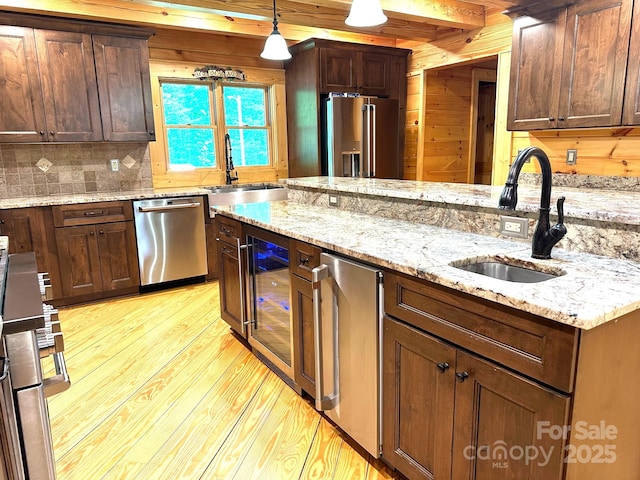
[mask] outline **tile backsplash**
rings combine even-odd
[[[148,143],[84,143],[80,144],[0,144],[0,198],[7,198],[79,193],[107,193],[152,188],[152,179]],[[119,171],[111,171],[111,159],[118,159]]]

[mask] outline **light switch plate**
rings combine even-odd
[[[110,162],[111,171],[114,172],[120,171],[119,170],[119,159],[115,158],[117,159],[111,159]]]
[[[575,165],[577,162],[577,149],[569,149],[567,150],[566,163],[568,165]]]

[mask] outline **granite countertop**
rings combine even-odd
[[[21,197],[0,199],[0,209],[47,206],[112,201],[133,200],[153,198],[161,198],[181,196],[200,195],[207,195],[210,191],[201,187],[176,187],[174,188],[155,188],[130,191],[107,193],[93,193],[43,196]]]
[[[530,246],[519,242],[410,222],[377,217],[334,208],[284,201],[265,203],[258,203],[214,208],[245,222],[355,258],[426,280],[524,311],[583,329],[590,329],[640,308],[640,263],[563,250],[559,248],[553,250],[551,260],[535,260],[530,257]],[[544,282],[528,284],[508,282],[461,270],[449,264],[457,262],[484,258],[492,256],[507,258],[518,264],[535,266],[545,271],[566,272],[562,275]],[[441,184],[434,184],[434,189],[448,190]],[[327,182],[336,185],[336,178]]]
[[[359,179],[336,177],[306,177],[289,179],[281,181],[293,188],[304,188],[410,200],[496,209],[503,186],[474,185],[469,184],[377,179]],[[564,212],[566,217],[620,223],[640,226],[640,192],[623,191],[602,189],[590,189],[552,186],[551,205],[552,212],[556,212],[556,199],[565,195]],[[540,202],[540,185],[518,185],[518,202],[516,211],[537,212]]]

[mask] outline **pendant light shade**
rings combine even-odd
[[[289,51],[285,40],[278,30],[277,25],[278,24],[276,10],[276,0],[273,1],[273,30],[265,42],[265,46],[260,56],[263,58],[271,60],[286,60],[292,57]]]
[[[353,0],[349,16],[345,19],[345,24],[356,27],[369,27],[384,24],[387,20],[387,16],[384,14],[379,0]]]

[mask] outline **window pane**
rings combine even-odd
[[[209,84],[203,84],[199,85],[195,84],[169,83],[162,83],[162,97],[165,125],[210,125],[211,123]]]
[[[266,126],[266,98],[265,89],[261,88],[239,87],[232,87],[224,86],[223,89],[225,120],[226,126]]]
[[[269,159],[268,130],[229,129],[232,147],[232,154],[234,165],[239,166],[266,166],[270,164]]]
[[[169,166],[182,165],[191,165],[194,167],[215,167],[216,163],[215,156],[215,146],[213,133],[213,129],[199,129],[191,128],[187,129],[167,128],[167,134],[169,161]]]

